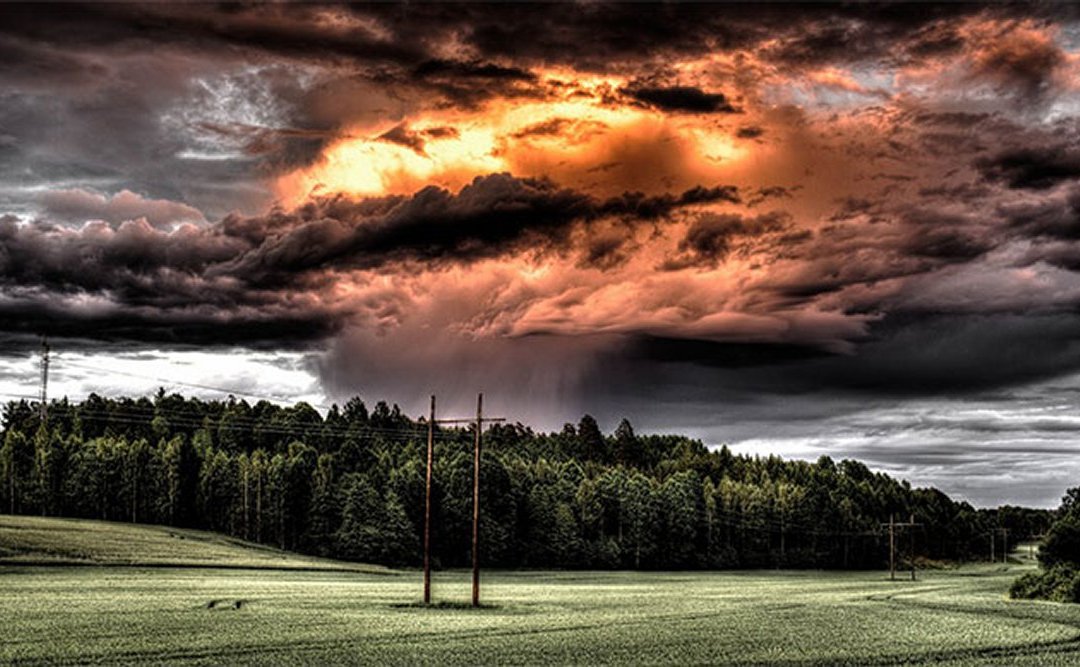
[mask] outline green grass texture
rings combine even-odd
[[[362,571],[280,568],[262,569],[261,549],[245,557],[245,545],[225,540],[232,569],[206,568],[201,543],[184,556],[192,541],[185,539],[173,558],[190,558],[201,567],[124,565],[100,566],[0,565],[0,608],[4,624],[0,639],[0,664],[285,664],[534,665],[568,664],[907,665],[1080,665],[1080,606],[1006,599],[1008,584],[1034,566],[1024,546],[1008,564],[983,564],[921,572],[917,581],[891,580],[882,572],[760,571],[748,572],[484,572],[482,609],[469,609],[469,571],[438,572],[434,579],[435,606],[419,606],[421,575],[405,570],[394,576]],[[75,531],[163,531],[165,541],[171,530],[72,521]],[[137,560],[138,542],[129,542],[119,557]],[[12,528],[0,529],[0,545],[8,546]],[[63,554],[58,534],[49,543]]]
[[[137,565],[151,567],[189,567],[344,570],[391,574],[391,570],[378,566],[349,563],[300,555],[210,532],[168,527],[86,520],[4,515],[0,514],[0,565],[88,565],[111,566]]]

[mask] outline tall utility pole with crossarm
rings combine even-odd
[[[907,522],[896,522],[894,515],[890,515],[890,519],[888,523],[883,523],[881,527],[887,527],[889,532],[890,566],[890,580],[895,580],[896,560],[896,530],[900,528],[907,528],[911,530],[909,537],[910,544],[909,549],[910,576],[912,581],[916,579],[914,556],[914,528],[920,525],[914,521],[914,515],[912,514]]]
[[[430,566],[431,534],[430,522],[431,518],[431,493],[435,419],[436,397],[432,394],[431,399],[428,427],[426,476],[425,491],[424,534],[423,575],[423,601],[425,605],[430,604],[431,596]]]
[[[482,413],[483,395],[481,392],[478,396],[475,430],[474,463],[473,516],[472,561],[473,574],[472,579],[472,605],[477,608],[480,604],[479,597],[479,499],[481,460],[481,443],[483,426],[485,422],[490,423],[506,421],[504,418],[484,418]]]
[[[424,550],[423,601],[425,605],[431,602],[431,534],[432,484],[435,428],[437,424],[476,424],[474,458],[474,492],[472,556],[473,568],[473,606],[479,606],[479,567],[478,554],[479,532],[479,478],[481,431],[484,423],[503,422],[505,418],[483,418],[482,413],[482,393],[478,399],[478,410],[476,419],[436,419],[436,397],[432,394],[428,424],[427,461],[425,489],[424,534]]]

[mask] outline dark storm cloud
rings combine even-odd
[[[811,23],[806,31],[778,41],[767,54],[771,59],[793,65],[810,66],[825,62],[854,61],[873,56],[877,51],[883,31],[882,26],[855,20],[843,20],[843,21]]]
[[[998,241],[990,233],[986,226],[980,226],[965,216],[942,213],[932,205],[906,206],[896,214],[901,223],[901,231],[897,241],[897,251],[903,255],[935,259],[947,263],[965,263],[984,254],[994,247]]]
[[[684,237],[679,244],[681,256],[667,261],[662,268],[669,270],[678,270],[691,266],[713,265],[726,258],[740,240],[759,237],[766,234],[783,231],[791,226],[792,216],[784,211],[775,211],[752,217],[747,217],[736,214],[704,214],[691,224]]]
[[[541,97],[545,92],[537,84],[537,76],[531,72],[517,67],[506,67],[487,62],[434,59],[422,63],[410,71],[408,80],[429,90],[437,92],[455,105],[462,107],[471,107],[494,97],[510,98],[519,97]],[[394,82],[393,76],[384,76],[385,81]]]
[[[944,229],[929,227],[922,227],[913,230],[901,246],[901,250],[915,256],[924,257],[956,262],[965,262],[985,254],[992,246],[991,242],[978,238],[967,232],[950,229]]]
[[[686,206],[719,202],[738,202],[738,191],[730,186],[690,189],[679,195],[649,196],[634,192],[602,200],[545,180],[515,178],[506,173],[477,178],[457,194],[435,187],[427,187],[409,198],[398,197],[382,199],[379,212],[372,214],[370,201],[360,209],[340,200],[329,200],[300,209],[301,221],[284,235],[271,239],[223,269],[258,284],[289,280],[295,273],[321,267],[370,269],[394,261],[418,261],[428,263],[474,261],[527,248],[563,247],[574,224],[605,218],[625,219],[632,224],[659,220]]]
[[[946,400],[983,400],[997,409],[1030,400],[1033,414],[1067,393],[1057,389],[1033,397],[1031,384],[1079,372],[1080,171],[1074,123],[1077,7],[1072,3],[922,4],[843,3],[659,4],[586,2],[566,4],[60,4],[0,5],[0,217],[0,252],[0,355],[33,347],[43,331],[90,350],[100,341],[136,341],[133,347],[237,344],[245,348],[330,347],[318,368],[324,386],[349,395],[359,387],[405,401],[439,392],[462,395],[487,386],[515,399],[509,413],[552,420],[554,403],[651,428],[700,430],[712,445],[731,438],[816,438],[819,449],[896,467],[955,465],[968,475],[991,475],[994,461],[1022,467],[1021,447],[1062,456],[1061,445],[986,440],[1069,434],[1070,423],[1041,418],[1015,422],[978,415],[950,418]],[[316,195],[301,205],[275,206],[268,180],[314,163],[336,141],[381,140],[435,158],[436,142],[514,113],[516,100],[539,108],[496,140],[498,160],[519,141],[540,159],[583,161],[564,182],[488,174],[459,191],[431,187],[362,200]],[[590,104],[600,98],[609,124],[539,107],[542,100]],[[679,190],[715,179],[698,174],[729,174],[746,186]],[[638,134],[656,130],[655,148],[642,152]],[[923,400],[936,419],[907,410],[911,401]]]
[[[39,348],[41,335],[63,340],[64,350],[102,351],[102,344],[112,342],[126,347],[150,344],[171,349],[210,346],[217,347],[239,345],[251,350],[299,350],[319,343],[342,330],[344,322],[340,314],[335,312],[315,313],[262,312],[242,311],[224,318],[220,312],[189,312],[173,315],[161,312],[144,313],[127,309],[113,313],[92,313],[34,301],[33,303],[0,305],[0,316],[11,321],[4,328],[0,341],[6,341],[8,353],[24,355]]]
[[[851,389],[903,395],[948,395],[1016,385],[1042,378],[1064,375],[1080,369],[1080,352],[1072,342],[1080,332],[1080,317],[1069,313],[1038,315],[995,314],[959,315],[914,313],[890,316],[874,327],[873,340],[864,346],[858,357],[839,359],[824,365],[819,376],[828,384]]]
[[[644,362],[661,364],[684,363],[711,368],[756,368],[804,362],[831,356],[818,347],[798,344],[764,343],[728,343],[680,338],[679,339],[645,335],[633,337],[628,349],[630,359],[637,359]]]
[[[851,61],[861,58],[893,57],[900,53],[909,58],[955,50],[961,41],[942,22],[977,15],[1005,16],[1043,14],[1052,17],[1075,10],[1059,5],[1044,7],[942,3],[921,5],[918,12],[905,5],[858,3],[655,4],[627,3],[578,3],[560,5],[558,12],[543,4],[516,4],[509,8],[489,5],[411,5],[407,8],[379,6],[356,9],[358,13],[376,16],[401,38],[419,41],[426,31],[451,32],[482,59],[554,64],[569,64],[586,69],[613,70],[625,63],[646,60],[663,62],[674,56],[722,50],[752,49],[767,42],[771,48],[765,55],[783,63],[804,65]]]
[[[824,391],[861,396],[901,397],[974,395],[1048,378],[1065,376],[1080,370],[1080,351],[1072,342],[1080,333],[1080,316],[1066,313],[1038,316],[1007,314],[958,315],[934,313],[896,314],[874,323],[855,354],[828,353],[817,346],[794,343],[758,343],[746,344],[639,336],[631,338],[628,354],[605,361],[612,387],[632,387],[635,380],[658,388],[682,386],[716,387],[718,395],[735,392],[793,395]],[[683,380],[673,381],[672,376],[682,374]],[[611,398],[618,402],[621,393]]]
[[[962,3],[926,3],[917,12],[904,4],[860,3],[839,6],[824,4],[799,8],[784,6],[785,10],[796,10],[798,28],[788,31],[780,29],[779,37],[770,42],[765,56],[788,66],[814,67],[825,63],[847,63],[883,57],[900,60],[952,53],[959,49],[962,42],[948,21],[981,13],[1009,13],[1010,9],[1004,5],[996,7]]]
[[[693,113],[736,113],[740,110],[732,105],[723,93],[709,93],[695,87],[682,86],[659,87],[655,86],[627,87],[620,92],[655,108],[666,111]]]
[[[1051,146],[1009,149],[976,161],[975,166],[987,180],[1003,183],[1012,188],[1019,189],[1042,190],[1053,187],[1062,182],[1080,180],[1080,149],[1072,145],[1066,146]]]
[[[422,155],[424,154],[424,141],[422,136],[418,133],[410,131],[404,123],[397,125],[390,130],[379,136],[378,139],[401,145],[411,149]]]
[[[51,294],[69,294],[112,292],[132,305],[171,305],[189,303],[228,303],[235,299],[246,300],[238,288],[207,289],[210,285],[203,274],[209,267],[232,258],[245,249],[247,243],[226,229],[203,230],[188,226],[170,233],[155,229],[143,220],[123,223],[114,229],[106,223],[91,223],[78,230],[46,224],[22,224],[9,217],[0,220],[0,283],[13,295],[18,290],[29,290],[25,294],[47,298]]]
[[[319,20],[323,8],[315,5],[273,5],[259,6],[155,3],[139,4],[94,5],[83,3],[17,4],[7,3],[2,10],[4,31],[38,41],[60,44],[130,48],[151,45],[182,45],[200,49],[237,47],[301,58],[340,56],[380,62],[419,61],[425,52],[408,42],[384,40],[364,27]]]
[[[544,96],[533,68],[562,64],[581,69],[629,71],[669,56],[695,57],[720,49],[752,49],[763,40],[787,44],[785,57],[807,50],[812,35],[838,25],[854,36],[873,35],[857,53],[872,49],[865,57],[883,56],[917,30],[949,18],[983,13],[1010,15],[1009,7],[939,7],[913,13],[878,7],[843,5],[649,5],[591,3],[563,5],[554,13],[548,5],[406,5],[339,7],[320,5],[76,4],[0,6],[0,73],[0,128],[8,138],[0,147],[0,181],[30,188],[92,187],[111,194],[126,188],[152,198],[185,201],[215,219],[235,207],[253,213],[273,200],[260,181],[266,174],[309,164],[353,117],[401,115],[414,96],[440,95],[446,103],[470,107],[494,96]],[[730,112],[735,106],[726,94],[696,87],[655,84],[629,91],[642,103],[675,112]],[[213,87],[216,76],[235,99],[261,100],[260,86],[283,105],[265,125],[213,119],[212,110],[224,101],[216,93],[199,103],[193,81]],[[298,67],[320,68],[315,84],[300,85],[298,77],[274,72]],[[172,112],[195,102],[207,107],[179,118]],[[847,58],[852,53],[823,49],[817,59]],[[386,136],[419,145],[415,136]]]
[[[1022,12],[1010,6],[932,4],[915,13],[905,6],[836,4],[764,3],[750,6],[604,3],[561,4],[556,12],[547,4],[452,4],[371,5],[348,7],[296,4],[262,6],[185,4],[97,5],[51,3],[47,5],[5,5],[1,30],[38,41],[72,45],[130,47],[151,43],[226,49],[238,47],[293,58],[338,58],[366,64],[403,66],[420,76],[529,80],[533,75],[525,68],[505,62],[558,63],[605,69],[629,61],[680,54],[701,54],[711,50],[748,48],[765,39],[774,44],[773,57],[786,62],[842,61],[891,53],[899,43],[913,42],[912,49],[944,48],[945,38],[932,29],[940,20],[982,13],[1009,15]],[[439,55],[432,46],[454,38],[475,58],[459,60]],[[1028,6],[1027,15],[1039,11]]]
[[[1046,200],[1033,204],[1016,204],[1003,209],[1002,213],[1009,222],[1011,227],[1022,232],[1025,236],[1047,238],[1068,241],[1080,241],[1080,187],[1073,187],[1064,198]]]
[[[229,216],[219,224],[206,226],[183,225],[172,231],[154,228],[143,216],[114,226],[106,222],[90,223],[78,229],[44,222],[24,223],[11,215],[0,219],[0,284],[8,298],[0,303],[4,331],[25,332],[36,327],[69,334],[81,329],[88,335],[138,337],[142,326],[148,341],[212,338],[215,323],[221,326],[223,340],[232,344],[248,334],[254,342],[292,334],[308,321],[311,339],[339,329],[351,313],[349,304],[325,305],[317,296],[329,272],[415,261],[437,263],[465,262],[511,253],[525,246],[563,248],[573,226],[601,219],[615,219],[624,224],[651,224],[688,206],[739,200],[734,187],[694,188],[678,195],[646,196],[636,192],[602,200],[546,181],[499,175],[480,177],[456,194],[430,186],[409,197],[390,197],[353,201],[340,198],[319,199],[294,211],[276,209],[261,217]]]
[[[487,63],[476,61],[456,61],[441,59],[432,59],[424,62],[417,66],[412,72],[415,77],[420,79],[444,77],[489,80],[535,81],[536,75],[520,68],[499,66],[493,63]]]
[[[769,186],[759,187],[747,197],[747,204],[751,206],[756,206],[770,199],[788,199],[793,197],[801,188],[801,186],[786,187],[784,186],[775,185]]]

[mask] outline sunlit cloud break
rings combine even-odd
[[[1073,5],[920,5],[918,12],[873,5],[651,6],[585,3],[551,7],[445,5],[339,8],[290,4],[222,9],[199,5],[8,6],[0,12],[0,334],[6,342],[5,377],[22,377],[41,333],[90,365],[96,351],[137,356],[154,349],[141,375],[162,376],[192,353],[212,358],[201,384],[220,385],[214,364],[273,364],[302,359],[291,373],[251,377],[235,386],[327,403],[359,393],[419,414],[432,390],[464,405],[483,389],[498,410],[545,429],[593,412],[609,428],[625,415],[645,430],[691,430],[708,444],[730,443],[754,451],[849,454],[980,502],[1055,503],[1060,489],[1031,492],[1059,472],[1027,467],[1007,486],[984,471],[1032,442],[1065,443],[1076,425],[997,432],[989,447],[971,420],[922,428],[913,406],[1024,412],[1060,408],[1079,370],[1080,230],[1080,23]],[[73,371],[59,387],[73,395],[106,387],[101,377]],[[948,470],[918,452],[960,450]],[[118,375],[111,389],[151,390]],[[12,378],[4,391],[28,393]]]

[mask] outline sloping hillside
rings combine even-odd
[[[208,532],[159,526],[72,519],[0,515],[0,564],[40,564],[133,565],[156,566],[332,570],[392,573],[389,569],[378,566],[321,559],[288,552]]]

